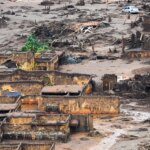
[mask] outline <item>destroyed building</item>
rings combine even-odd
[[[144,18],[143,27],[144,32],[150,32],[150,15],[147,15],[142,18]]]
[[[2,73],[0,76],[0,80],[4,82],[9,80],[10,81],[9,84],[18,82],[18,84],[22,81],[27,83],[28,82],[33,89],[31,90],[34,90],[34,84],[30,83],[32,82],[36,83],[36,80],[41,86],[39,86],[35,87],[36,90],[35,91],[40,94],[40,90],[42,95],[82,95],[83,93],[88,94],[89,94],[92,92],[92,88],[91,83],[92,78],[90,75],[82,74],[74,74],[64,73],[56,71],[35,71],[29,72],[21,70],[17,70],[9,73]],[[43,88],[41,88],[42,84],[43,86]]]
[[[20,102],[21,100],[21,106],[25,106],[28,110],[28,105],[33,102],[33,107],[32,106],[33,111],[40,111],[38,110],[49,112],[61,113],[70,114],[118,114],[120,110],[119,109],[120,104],[119,97],[111,96],[67,96],[69,97],[63,96],[39,96],[34,95],[30,96],[25,96],[21,97]],[[24,109],[24,107],[22,107],[20,108]],[[36,104],[35,106],[34,103]],[[54,107],[55,109],[52,108]]]
[[[136,34],[132,34],[129,40],[126,40],[126,46],[127,44],[129,48],[130,49],[123,54],[123,58],[132,59],[140,59],[138,60],[148,58],[150,57],[150,37],[148,33],[148,32],[144,34],[143,34],[139,31],[137,31]]]
[[[135,75],[134,78],[129,79],[127,80],[121,81],[118,83],[117,84],[115,88],[113,89],[117,92],[115,93],[118,94],[122,96],[134,98],[139,98],[139,99],[141,98],[148,97],[150,93],[150,75],[148,74],[146,75]]]
[[[149,6],[146,1],[134,0],[64,0],[44,0],[39,1],[31,0],[30,4],[25,0],[8,0],[0,2],[0,6],[5,9],[1,10],[0,23],[2,31],[0,37],[0,98],[0,149],[9,150],[60,150],[64,149],[69,150],[89,150],[100,149],[104,150],[131,149],[138,149],[145,141],[146,138],[149,143],[149,108],[150,86],[149,63],[150,54],[149,21]],[[131,14],[123,12],[124,7],[129,6],[134,6],[139,10],[138,14]],[[37,47],[31,44],[28,45],[28,37],[37,42]],[[136,75],[141,73],[143,75]]]
[[[67,140],[67,139],[69,135],[69,115],[39,115],[33,116],[28,114],[23,115],[25,116],[7,117],[6,120],[2,122],[1,129],[2,133],[1,131],[2,138],[1,140],[5,141],[13,139],[14,140],[57,140]]]
[[[30,143],[28,142],[24,143],[26,142],[22,143],[16,143],[16,144],[9,142],[5,143],[0,144],[0,150],[31,150],[35,149],[42,150],[55,150],[55,143],[51,142],[48,143],[44,142],[46,143],[31,142]]]
[[[36,81],[16,81],[14,82],[0,82],[0,95],[3,96],[15,96],[24,95],[39,94],[41,90],[44,85],[42,82]]]
[[[34,141],[35,140],[56,140],[65,142],[68,141],[69,137],[72,132],[89,131],[93,129],[93,119],[92,115],[114,114],[118,114],[120,110],[120,101],[118,97],[106,96],[87,96],[92,93],[92,76],[84,74],[74,74],[64,73],[56,71],[30,71],[16,70],[11,72],[2,72],[0,75],[1,84],[0,82],[1,92],[1,106],[2,108],[0,112],[1,123],[1,140],[4,141],[11,140],[12,138],[17,141],[18,140],[25,140],[29,139]],[[10,115],[6,114],[10,112]],[[9,82],[5,81],[9,80]]]
[[[5,66],[9,68],[17,68],[29,71],[36,70],[46,70],[48,71],[53,70],[57,70],[59,66],[59,60],[64,54],[64,52],[58,52],[52,53],[54,52],[38,53],[34,53],[30,51],[26,52],[12,52],[14,53],[7,55],[9,54],[1,54],[0,57],[0,64]]]
[[[103,83],[103,90],[106,91],[113,90],[114,87],[117,83],[117,76],[114,74],[105,74],[102,79]]]

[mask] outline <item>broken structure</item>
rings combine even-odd
[[[1,132],[2,138],[1,140],[5,141],[13,139],[14,140],[57,140],[67,140],[69,135],[70,130],[69,129],[69,124],[70,116],[61,114],[62,115],[37,115],[23,114],[25,115],[17,116],[11,116],[6,118],[3,122],[1,126]]]
[[[108,96],[65,96],[43,96],[33,95],[31,96],[25,96],[21,97],[20,102],[21,100],[21,106],[26,106],[26,108],[27,110],[25,110],[25,107],[22,107],[24,111],[27,111],[28,111],[28,106],[32,103],[34,104],[31,110],[36,111],[43,111],[56,113],[75,114],[118,114],[119,112],[120,102],[118,97]],[[36,105],[36,107],[34,107],[35,103]]]
[[[15,81],[13,82],[0,82],[0,95],[3,96],[15,96],[24,95],[39,94],[41,90],[44,85],[42,82],[38,81]]]
[[[0,87],[2,95],[0,98],[2,107],[0,111],[1,129],[1,140],[5,141],[13,139],[17,141],[30,139],[31,140],[55,140],[68,141],[69,136],[72,132],[83,131],[89,131],[93,129],[93,118],[91,114],[97,115],[110,114],[119,114],[120,101],[118,97],[106,96],[87,96],[92,93],[92,75],[64,73],[56,71],[32,71],[14,70],[16,71],[0,72]],[[15,93],[17,92],[21,94]]]
[[[113,89],[115,85],[116,83],[117,85],[117,76],[114,74],[105,74],[102,79],[103,83],[103,90],[106,91],[113,90]]]
[[[29,51],[27,52],[15,52],[10,55],[5,54],[1,54],[0,57],[0,64],[4,65],[9,68],[17,68],[29,71],[36,70],[48,70],[46,71],[53,70],[57,70],[59,65],[59,58],[63,56],[64,52],[44,52],[37,54],[32,53],[34,52]]]
[[[31,92],[30,90],[25,88],[20,88],[19,91],[23,93],[30,92],[29,94],[39,94],[41,93],[43,95],[76,95],[89,94],[92,92],[92,88],[91,83],[92,79],[91,75],[81,74],[74,74],[64,73],[56,71],[29,71],[29,72],[21,70],[18,70],[7,73],[3,72],[0,76],[0,81],[3,81],[4,83],[0,83],[2,84],[6,84],[4,82],[9,80],[9,85],[14,85],[21,84],[21,82],[26,82],[26,85],[29,84],[32,89]],[[25,85],[21,85],[21,87],[25,86]],[[38,86],[35,87],[36,83]],[[35,92],[31,93],[33,90]],[[24,91],[25,89],[26,91],[26,92]],[[32,83],[33,81],[33,85]]]
[[[147,15],[143,17],[144,19],[143,26],[144,32],[150,32],[150,15]]]
[[[144,50],[140,50],[142,51],[130,51],[125,53],[123,57],[131,59],[137,59],[150,58],[150,51]]]
[[[55,150],[55,143],[51,142],[47,142],[46,144],[46,142],[42,143],[35,142],[17,143],[5,142],[7,143],[4,143],[0,144],[0,150],[31,150],[35,149],[42,150]]]

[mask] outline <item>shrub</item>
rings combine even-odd
[[[43,43],[38,40],[34,35],[29,35],[24,46],[22,47],[22,51],[26,52],[24,51],[30,51],[39,52],[49,49],[49,48],[48,44]]]

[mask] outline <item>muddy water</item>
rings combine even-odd
[[[89,149],[90,150],[110,150],[110,149],[116,142],[119,136],[125,133],[125,130],[123,129],[117,129],[113,131],[115,132],[111,135],[105,138],[99,143],[97,143],[99,144],[94,147]]]
[[[132,120],[128,125],[128,123],[124,123],[127,125],[121,126],[121,129],[114,129],[113,130],[112,125],[118,122],[116,120],[115,122],[107,123],[107,121],[104,125],[103,123],[104,127],[98,127],[96,124],[96,129],[101,132],[104,131],[104,133],[107,133],[109,130],[111,133],[111,134],[100,141],[99,143],[92,147],[87,150],[112,150],[112,147],[117,144],[117,139],[118,141],[121,135],[125,135],[128,134],[128,129],[135,129],[135,125],[131,125]],[[150,112],[134,111],[126,109],[122,109],[121,112],[123,115],[123,117],[128,118],[132,118],[133,120],[133,122],[140,123],[144,121],[145,120],[150,119]],[[136,127],[138,128],[142,126],[140,125],[138,126]],[[123,122],[122,124],[124,124]],[[111,127],[110,125],[111,123]]]
[[[150,112],[143,112],[135,111],[131,111],[123,109],[122,112],[123,112],[127,115],[133,116],[131,117],[136,121],[141,122],[147,119],[150,119]]]

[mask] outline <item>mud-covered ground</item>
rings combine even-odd
[[[138,14],[131,15],[129,20],[127,20],[127,16],[121,12],[122,6],[116,3],[111,3],[107,5],[104,3],[98,4],[90,4],[90,0],[87,0],[84,6],[76,6],[77,0],[68,1],[62,0],[56,0],[54,5],[50,6],[50,12],[46,14],[44,9],[45,7],[40,4],[42,0],[0,0],[0,6],[1,12],[0,17],[4,16],[7,18],[5,24],[0,29],[0,53],[12,53],[12,51],[20,51],[25,42],[27,36],[31,34],[32,30],[36,28],[39,25],[51,23],[53,21],[60,21],[69,25],[80,21],[99,20],[109,24],[109,27],[101,27],[92,31],[91,33],[79,33],[79,32],[60,37],[62,39],[72,39],[76,36],[75,46],[78,46],[79,41],[83,41],[86,46],[79,50],[71,50],[67,47],[62,47],[58,50],[63,50],[68,54],[79,57],[80,56],[87,58],[79,63],[73,64],[67,64],[60,66],[59,70],[67,72],[86,73],[95,75],[94,81],[100,82],[101,78],[105,73],[110,74],[114,73],[123,80],[131,77],[137,73],[144,73],[149,70],[149,59],[141,60],[123,60],[119,57],[122,55],[121,44],[114,44],[117,39],[121,39],[123,37],[128,38],[133,33],[144,30],[140,25],[132,29],[131,30],[130,23],[138,18]],[[71,135],[70,139],[68,143],[56,143],[56,150],[129,150],[150,150],[150,104],[149,99],[145,100],[137,100],[123,99],[119,116],[114,117],[110,116],[97,116],[94,120],[94,127],[100,134],[96,137],[92,137],[88,136],[88,133],[78,133]],[[96,55],[114,56],[118,59],[94,59],[92,47],[88,42],[88,38],[92,41]],[[141,0],[137,1],[133,1],[133,4],[140,8],[141,8]],[[69,5],[73,5],[76,9],[71,10],[63,8]],[[117,53],[108,53],[110,48],[112,50],[116,49]],[[108,14],[112,18],[112,22],[108,22]],[[144,13],[142,8],[140,12]],[[127,51],[128,47],[124,50]]]

